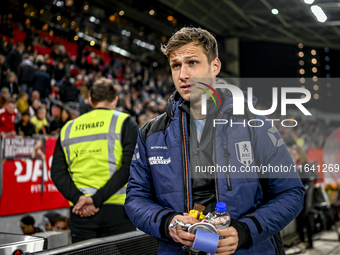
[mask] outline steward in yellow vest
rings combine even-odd
[[[129,175],[129,169],[137,138],[138,127],[135,121],[127,114],[114,110],[118,100],[113,82],[109,79],[101,78],[94,83],[90,90],[89,102],[94,109],[65,124],[61,131],[60,136],[56,144],[51,169],[51,177],[55,185],[65,198],[69,200],[71,205],[70,212],[70,225],[72,242],[77,242],[92,238],[113,235],[135,230],[125,213],[123,205],[126,197],[126,185]]]

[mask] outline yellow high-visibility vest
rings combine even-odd
[[[122,163],[123,151],[121,143],[121,131],[124,120],[130,115],[115,110],[99,109],[95,109],[65,124],[61,131],[60,138],[65,157],[69,167],[68,169],[71,177],[76,187],[87,196],[92,196],[109,181],[113,174],[121,168]],[[126,193],[126,185],[104,202],[106,203],[115,204],[124,204]]]

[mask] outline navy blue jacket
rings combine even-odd
[[[216,130],[212,130],[215,137],[214,141],[215,164],[219,166],[233,165],[235,171],[221,171],[215,175],[216,196],[217,200],[227,203],[227,210],[233,219],[246,223],[250,231],[251,239],[251,244],[246,247],[242,246],[235,252],[236,255],[261,254],[276,254],[277,246],[272,236],[280,231],[297,216],[303,207],[304,189],[298,175],[293,169],[294,164],[275,127],[263,116],[255,116],[257,124],[253,120],[250,125],[260,125],[263,121],[263,126],[256,128],[247,126],[248,118],[243,116],[232,116],[232,97],[225,97],[218,119],[228,120],[228,124],[216,125]],[[133,223],[141,230],[159,239],[159,254],[186,254],[181,250],[182,245],[169,240],[162,236],[160,230],[162,218],[170,212],[188,212],[192,207],[190,160],[189,154],[187,118],[190,116],[183,109],[183,100],[176,91],[168,101],[165,113],[146,123],[139,131],[135,152],[131,166],[125,205],[126,212]],[[240,173],[247,167],[263,166],[284,167],[291,170],[285,173],[264,173],[259,179],[259,173]],[[241,124],[231,125],[231,121],[240,123],[245,122],[245,126]],[[252,154],[241,154],[245,149]]]
[[[40,70],[39,70],[35,72],[31,79],[31,85],[33,89],[33,90],[37,90],[40,93],[40,97],[43,99],[48,97],[51,92],[51,78],[49,74],[44,71]]]

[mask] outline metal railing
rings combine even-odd
[[[78,111],[74,109],[79,107],[77,107],[78,103],[72,102],[64,103],[58,100],[51,98],[53,99],[49,99],[50,101],[50,103],[54,103],[54,104],[59,106],[60,107],[65,109],[71,113],[72,114],[76,116],[79,116],[80,115],[79,111]]]
[[[141,231],[133,231],[133,232],[101,238],[93,239],[58,248],[31,253],[24,253],[27,255],[62,255],[66,254],[71,255],[131,255],[129,254],[149,255],[158,254],[158,241],[153,237]]]

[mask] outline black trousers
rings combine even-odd
[[[306,193],[304,199],[304,206],[302,210],[298,216],[296,218],[297,227],[297,231],[299,235],[300,240],[305,243],[305,237],[304,228],[306,228],[307,232],[308,242],[311,246],[313,241],[312,239],[314,229],[313,225],[314,221],[313,218],[314,216],[309,212],[309,208],[311,207],[307,202],[308,200],[309,202],[312,195],[311,192],[313,192],[313,190],[311,190],[312,185],[310,185],[310,181],[306,182],[302,179],[304,185],[306,190]]]
[[[311,246],[313,242],[312,236],[313,238],[313,228],[312,224],[313,220],[313,215],[311,215],[303,211],[297,216],[296,220],[297,226],[297,231],[299,235],[300,240],[303,242],[305,242],[305,237],[304,228],[306,228],[307,232],[307,234],[308,242]]]
[[[130,221],[126,213],[123,205],[115,205],[111,204],[109,205],[105,204],[107,205],[103,205],[95,215],[91,217],[81,217],[73,213],[72,212],[73,207],[70,208],[70,226],[72,241],[72,243],[83,241],[89,239],[114,235],[133,231],[137,229]]]

